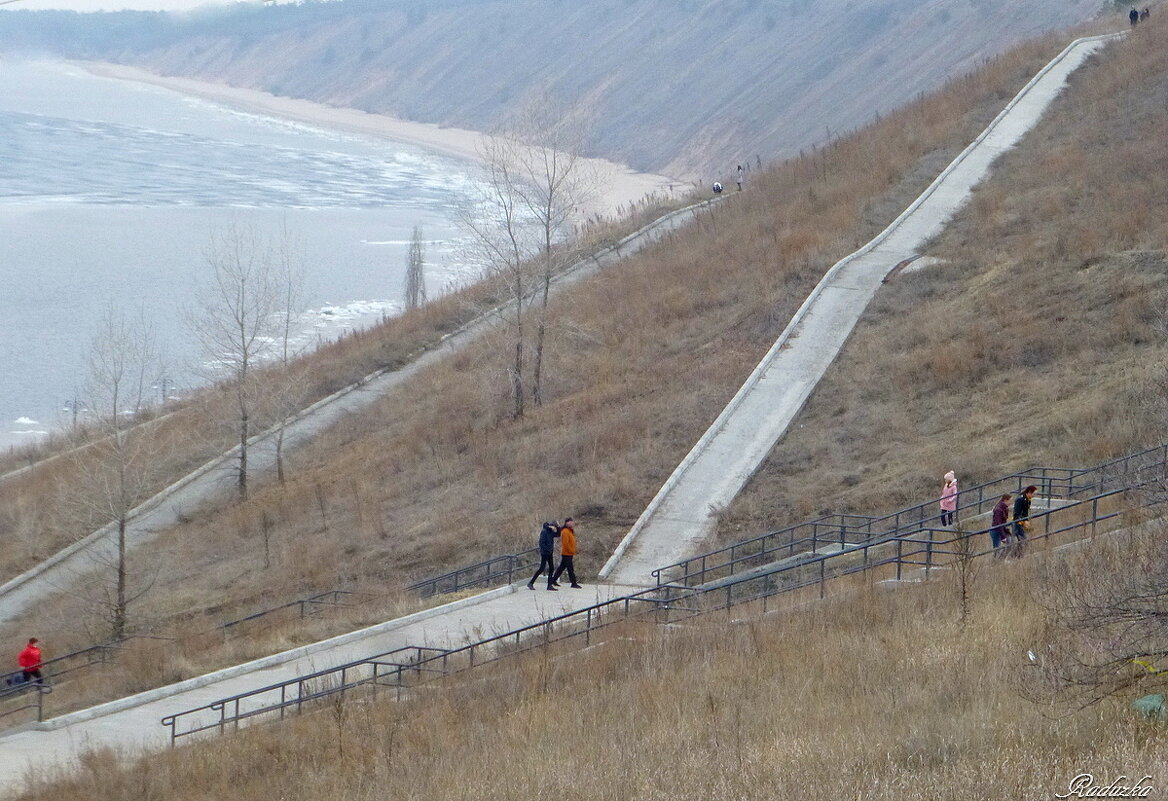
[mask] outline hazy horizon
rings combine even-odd
[[[260,5],[265,0],[11,0],[11,2],[0,6],[0,13],[6,10],[24,10],[28,11],[49,10],[68,10],[82,12],[147,11],[161,11],[183,13],[206,8],[223,7],[235,5]]]

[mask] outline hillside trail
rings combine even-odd
[[[441,338],[439,342],[402,367],[379,371],[312,405],[293,417],[284,429],[283,447],[286,454],[308,443],[349,415],[361,412],[436,363],[472,343],[496,323],[501,309],[495,309]],[[134,510],[126,533],[126,549],[133,551],[196,510],[232,498],[236,492],[238,445],[172,485]],[[69,588],[102,565],[114,564],[114,528],[112,524],[89,535],[0,586],[0,620],[13,620],[54,592],[67,592]],[[706,200],[664,215],[611,246],[579,261],[553,281],[556,292],[646,248],[685,223],[716,200]],[[275,479],[277,429],[271,429],[249,440],[249,478],[256,484]]]
[[[168,740],[160,718],[269,684],[389,651],[401,645],[451,647],[623,595],[650,581],[651,570],[684,556],[710,529],[709,510],[727,504],[770,450],[841,347],[886,272],[935,234],[967,199],[972,186],[984,176],[993,160],[1031,128],[1065,83],[1067,76],[1111,37],[1094,37],[1073,42],[1029,83],[991,124],[900,217],[873,241],[831,268],[750,378],[678,468],[603,570],[614,583],[552,593],[526,590],[522,585],[505,587],[336,638],[8,732],[0,737],[0,787],[18,792],[32,771],[75,768],[85,750],[106,746],[130,755],[164,747]],[[209,467],[207,498],[222,490],[223,476]],[[365,386],[346,394],[374,396],[373,387]]]
[[[653,570],[676,562],[689,555],[713,532],[718,512],[730,504],[774,448],[834,360],[887,274],[900,263],[915,257],[926,242],[941,231],[953,214],[969,199],[972,188],[986,176],[995,159],[1018,142],[1066,85],[1067,77],[1115,34],[1076,40],[1045,66],[985,129],[901,215],[867,245],[836,263],[818,284],[752,374],[671,475],[635,523],[601,571],[600,577],[624,584],[654,584]]]

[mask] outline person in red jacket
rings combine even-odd
[[[23,680],[27,682],[35,678],[38,683],[43,683],[43,678],[40,669],[42,661],[41,651],[38,645],[38,639],[34,637],[29,640],[27,645],[18,658],[18,664],[23,673]]]
[[[567,517],[560,529],[561,549],[561,561],[551,579],[552,585],[557,584],[560,576],[566,569],[572,588],[582,588],[575,575],[573,562],[576,551],[576,539],[574,531],[574,518]]]

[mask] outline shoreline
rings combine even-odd
[[[350,108],[334,107],[308,100],[276,96],[264,91],[237,87],[195,79],[159,75],[137,67],[106,62],[77,61],[72,63],[98,77],[153,85],[249,113],[289,120],[327,129],[341,130],[404,144],[448,156],[480,166],[484,163],[482,153],[490,135],[481,132],[410,121]],[[684,192],[690,185],[685,181],[657,174],[636,172],[624,165],[598,158],[588,158],[583,161],[596,171],[601,189],[587,210],[589,214],[615,215],[648,195]]]

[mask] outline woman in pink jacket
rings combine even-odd
[[[940,501],[940,522],[942,526],[949,526],[953,524],[957,507],[958,487],[954,471],[948,471],[944,477],[945,484],[942,489]]]

